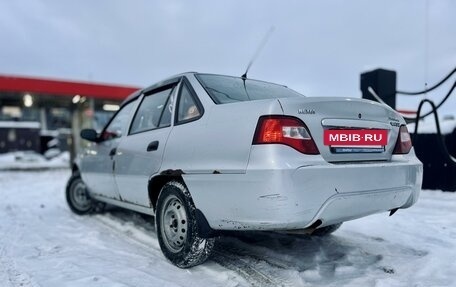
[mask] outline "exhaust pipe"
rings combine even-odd
[[[286,231],[283,233],[292,234],[300,234],[309,235],[311,234],[323,223],[322,220],[318,219],[313,224],[308,227],[303,229],[299,229]]]

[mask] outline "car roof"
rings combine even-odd
[[[160,87],[177,82],[184,76],[198,73],[196,72],[184,72],[186,73],[182,73],[169,77],[143,89],[138,90],[131,94],[122,102],[121,106],[123,106],[139,97],[142,93],[146,93]]]
[[[146,93],[158,88],[164,86],[180,81],[181,78],[185,76],[193,75],[197,74],[208,75],[216,75],[221,76],[232,77],[236,78],[236,76],[232,76],[219,74],[203,73],[199,73],[194,71],[190,71],[171,76],[141,90],[139,90],[130,95],[122,102],[121,106],[123,106],[128,103],[132,101],[138,97],[143,93]],[[249,80],[251,80],[268,83],[277,85],[285,87],[287,87],[287,86],[259,80],[249,78]]]

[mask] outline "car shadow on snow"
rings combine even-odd
[[[329,280],[343,273],[345,277],[351,273],[354,277],[361,276],[374,265],[378,264],[384,257],[379,254],[373,254],[363,249],[362,247],[336,235],[330,235],[325,237],[321,237],[305,235],[285,234],[273,232],[240,232],[231,236],[221,238],[217,243],[216,250],[220,250],[223,255],[227,252],[231,253],[257,264],[276,276],[280,276],[281,271],[286,270],[288,274],[293,271],[306,282],[322,283],[321,279]]]
[[[389,242],[382,238],[369,236],[361,233],[349,231],[337,232],[331,235],[321,237],[317,236],[290,234],[274,232],[258,232],[249,231],[245,232],[236,232],[219,239],[216,246],[215,256],[233,254],[242,260],[251,262],[257,266],[256,268],[272,277],[284,279],[285,285],[298,285],[311,282],[313,286],[334,285],[349,285],[354,281],[364,281],[360,284],[373,284],[373,278],[382,278],[393,276],[397,271],[392,262],[399,258],[412,262],[427,255],[427,251],[419,250],[400,244]],[[221,261],[223,266],[223,260],[214,259],[217,262]]]
[[[300,285],[308,282],[314,285],[348,284],[354,280],[366,277],[379,277],[392,276],[396,272],[395,268],[385,263],[384,257],[393,254],[411,259],[425,256],[427,252],[388,242],[378,237],[371,237],[355,232],[345,232],[341,235],[335,234],[323,237],[260,231],[226,232],[217,239],[214,252],[210,260],[237,272],[249,282],[258,282],[251,285]],[[105,214],[121,224],[131,224],[156,238],[153,217],[122,209],[112,208]],[[271,281],[263,281],[269,277]],[[257,280],[261,277],[261,281]]]

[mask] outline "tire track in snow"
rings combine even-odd
[[[156,237],[152,226],[144,227],[150,224],[146,221],[136,219],[128,214],[124,214],[115,212],[116,214],[110,213],[93,216],[94,220],[100,227],[108,229],[121,238],[125,240],[129,243],[138,246],[143,249],[148,251],[153,250],[153,254],[164,259]],[[246,280],[252,286],[292,286],[274,276],[264,272],[256,266],[259,260],[248,256],[241,256],[235,253],[225,252],[214,250],[214,254],[208,259],[234,272]]]
[[[126,215],[125,214],[121,215],[117,214],[108,213],[106,214],[101,214],[93,216],[92,217],[97,224],[101,227],[107,229],[111,231],[120,238],[124,240],[133,245],[138,246],[143,249],[149,251],[153,251],[154,255],[158,256],[163,257],[156,236],[152,236],[156,233],[155,232],[144,227],[147,223],[146,222],[140,223],[133,219],[126,219],[121,217]]]
[[[222,266],[235,272],[242,276],[245,279],[253,286],[292,286],[282,281],[277,280],[277,278],[273,277],[257,268],[255,263],[253,263],[252,258],[244,257],[240,257],[236,255],[223,252],[215,250],[210,259]]]

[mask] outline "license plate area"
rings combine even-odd
[[[324,145],[328,146],[332,154],[333,153],[383,153],[388,142],[388,130],[382,129],[328,129],[324,131]]]

